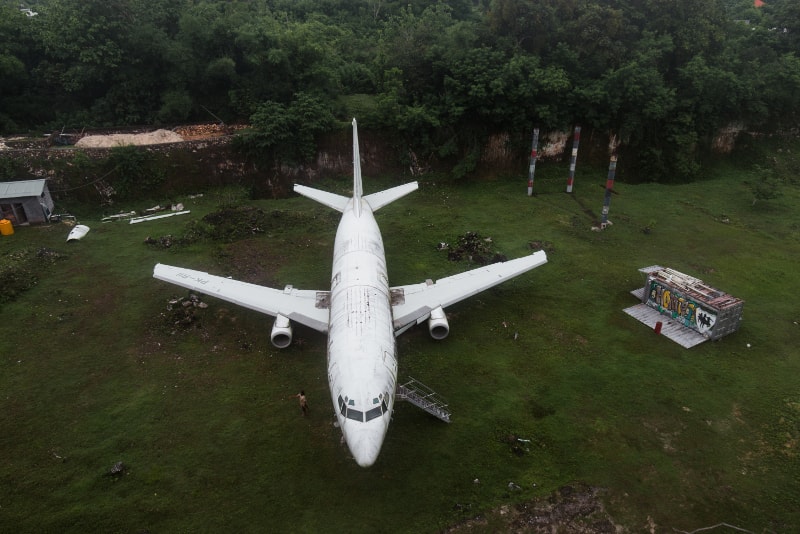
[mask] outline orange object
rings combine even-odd
[[[14,233],[13,225],[10,220],[6,219],[0,219],[0,235],[13,235]]]

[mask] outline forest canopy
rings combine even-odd
[[[38,0],[20,6],[18,0],[0,0],[0,134],[31,130],[152,124],[163,125],[212,120],[253,123],[254,133],[242,141],[248,149],[275,153],[281,142],[291,143],[284,160],[307,158],[314,134],[342,127],[355,115],[363,127],[394,132],[395,138],[442,156],[464,154],[492,132],[521,133],[535,127],[568,130],[574,123],[617,134],[652,180],[669,175],[691,176],[698,172],[697,153],[720,129],[733,124],[763,132],[796,128],[800,103],[800,4],[794,0],[770,0],[757,9],[752,0],[327,0]]]

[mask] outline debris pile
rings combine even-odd
[[[122,461],[118,461],[110,468],[106,475],[115,479],[121,477],[127,473],[127,467]]]
[[[199,125],[194,125],[180,126],[173,129],[174,132],[180,135],[183,139],[188,140],[205,139],[224,136],[233,134],[234,132],[243,128],[242,126],[219,124],[201,124]]]
[[[128,212],[121,212],[103,217],[100,222],[110,222],[118,220],[129,219],[136,216],[136,211],[132,211]]]
[[[171,235],[166,235],[156,238],[154,238],[149,236],[145,238],[144,242],[149,245],[158,247],[163,248],[170,248],[177,240]]]
[[[166,206],[157,205],[143,210],[145,214],[154,214],[165,211],[169,210],[174,211],[183,211],[184,207],[183,203],[176,203],[178,204],[173,204]]]
[[[508,433],[503,435],[500,439],[501,442],[509,445],[511,452],[517,456],[521,456],[530,451],[529,446],[532,440],[522,438],[514,433]]]
[[[189,326],[199,319],[197,311],[208,308],[208,304],[202,301],[199,296],[193,293],[189,293],[188,297],[173,297],[168,302],[167,310],[170,314],[166,316],[172,326]]]
[[[493,252],[493,242],[491,237],[482,238],[478,232],[467,232],[457,238],[456,245],[452,248],[448,243],[442,242],[436,247],[440,250],[444,250],[448,251],[448,259],[455,262],[465,260],[476,263],[480,265],[486,265],[506,261],[507,257],[505,255]]]

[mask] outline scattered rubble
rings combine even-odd
[[[455,262],[465,260],[476,263],[480,265],[486,265],[506,261],[507,256],[492,251],[493,245],[492,237],[482,238],[478,232],[467,232],[457,238],[456,243],[454,247],[445,242],[440,242],[437,246],[437,250],[448,251],[448,259]]]
[[[137,215],[136,211],[132,211],[128,212],[121,212],[103,217],[100,222],[110,222],[114,221],[119,220],[129,219]]]
[[[171,212],[163,214],[158,215],[149,215],[140,217],[136,217],[129,219],[129,224],[135,224],[169,217],[181,215],[186,215],[192,212],[189,210],[175,211],[174,208]]]
[[[556,532],[566,532],[578,534],[613,534],[624,531],[624,527],[615,523],[604,507],[600,499],[602,489],[582,484],[563,486],[549,496],[534,499],[515,505],[504,505],[481,516],[464,521],[444,531],[448,533],[471,532],[491,524],[496,525],[500,523],[506,526],[502,531],[550,534]],[[509,491],[525,491],[512,481],[508,487]],[[469,510],[470,505],[457,505],[461,511]]]
[[[110,468],[106,475],[115,479],[121,477],[127,473],[128,469],[126,465],[122,461],[118,461]]]
[[[144,242],[149,245],[157,246],[161,248],[169,248],[175,243],[176,239],[171,235],[167,235],[156,238],[153,238],[149,236],[145,238]]]
[[[191,292],[185,297],[172,297],[168,302],[166,314],[161,315],[166,318],[169,329],[176,326],[183,327],[187,327],[193,324],[201,318],[197,311],[208,308],[208,304],[202,301],[197,294]]]
[[[482,265],[486,265],[506,261],[508,259],[505,255],[498,253],[493,250],[493,241],[491,237],[484,238],[477,232],[468,232],[456,238],[456,244],[454,245],[444,241],[437,243],[437,250],[442,251],[447,251],[449,260],[456,262],[464,260]],[[528,247],[534,251],[543,250],[549,254],[554,252],[555,248],[551,242],[535,240],[528,243]]]
[[[530,452],[529,446],[532,440],[522,438],[515,434],[511,433],[506,433],[499,438],[499,442],[509,445],[511,452],[519,457]]]
[[[598,497],[601,492],[599,488],[582,485],[572,486],[567,485],[562,487],[543,502],[539,501],[533,501],[518,505],[515,510],[517,515],[511,524],[513,531],[536,532],[553,532],[556,525],[556,531],[563,531],[579,533],[617,533],[617,526],[605,510],[602,503]]]

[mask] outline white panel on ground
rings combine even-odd
[[[622,310],[623,311],[654,330],[657,322],[662,322],[661,334],[675,342],[686,348],[690,348],[708,340],[705,336],[672,320],[667,316],[660,313],[656,310],[644,304],[639,304]]]

